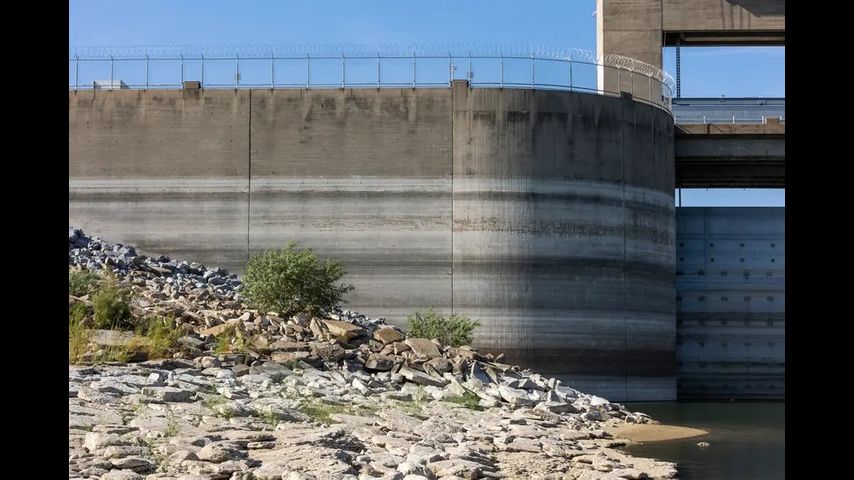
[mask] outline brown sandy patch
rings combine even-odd
[[[656,424],[627,424],[606,427],[606,431],[616,438],[624,438],[636,442],[649,442],[682,439],[700,436],[708,434],[708,432],[704,430],[686,427]]]

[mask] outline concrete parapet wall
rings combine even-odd
[[[349,298],[350,307],[403,326],[405,314],[429,307],[466,314],[483,322],[475,343],[483,349],[507,351],[509,358],[615,400],[675,399],[674,178],[672,117],[662,110],[624,98],[519,89],[471,89],[462,81],[449,89],[347,89],[166,92],[69,92],[70,222],[110,239],[139,245],[143,251],[173,255],[241,271],[248,255],[294,240],[345,263],[357,288]]]

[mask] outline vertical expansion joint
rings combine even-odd
[[[629,401],[628,392],[628,352],[627,309],[626,280],[626,243],[627,227],[625,192],[625,163],[626,147],[625,143],[626,115],[626,105],[632,105],[632,94],[621,91],[621,127],[620,131],[621,151],[621,211],[623,216],[622,227],[623,232],[621,275],[622,304],[621,307],[624,324],[624,398]]]
[[[252,91],[250,88],[248,96],[249,105],[248,112],[248,153],[247,157],[248,163],[248,169],[247,212],[246,243],[247,247],[246,254],[246,260],[248,264],[250,254],[250,237],[251,215],[251,168],[252,164],[251,160],[252,154],[252,146],[251,142],[252,134],[251,126],[252,118]]]
[[[455,314],[454,295],[454,265],[455,261],[454,248],[454,230],[455,226],[454,205],[455,178],[454,173],[455,160],[454,155],[454,145],[455,141],[454,132],[454,114],[456,97],[454,88],[451,88],[450,129],[451,167],[451,243],[450,247],[451,257],[450,305],[451,315]]]

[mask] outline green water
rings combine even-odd
[[[651,457],[677,463],[680,480],[730,480],[741,479],[760,480],[785,478],[785,404],[781,402],[775,403],[700,403],[668,402],[664,403],[630,403],[626,405],[630,410],[644,412],[664,424],[698,428],[708,431],[708,435],[689,439],[639,444],[625,447],[625,451],[633,456]],[[712,445],[703,449],[695,445],[702,440]]]

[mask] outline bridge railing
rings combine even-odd
[[[577,91],[620,96],[620,91],[606,91],[598,80],[606,70],[618,78],[618,89],[632,94],[635,99],[670,111],[674,84],[672,78],[661,69],[626,57],[611,55],[600,57],[589,51],[577,49],[560,49],[531,46],[520,47],[455,45],[398,47],[361,45],[330,46],[222,46],[204,47],[182,46],[154,47],[73,47],[69,53],[69,90],[104,89],[181,89],[186,81],[200,81],[202,88],[215,89],[260,88],[427,88],[448,87],[453,80],[467,79],[474,88],[521,88]]]
[[[684,115],[676,114],[673,121],[678,124],[767,124],[770,120],[785,123],[785,116],[781,115],[777,116],[717,116],[695,115]]]

